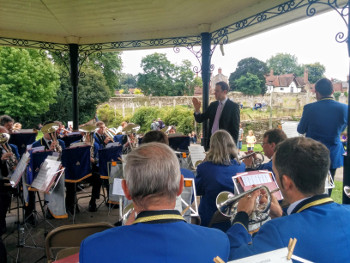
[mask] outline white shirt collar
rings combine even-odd
[[[294,202],[295,203],[290,204],[290,205],[287,210],[287,214],[290,215],[297,205],[303,201],[310,198],[311,197],[307,197],[305,198],[304,198]]]
[[[218,101],[221,102],[222,105],[226,105],[225,104],[228,99],[227,96],[224,100]]]

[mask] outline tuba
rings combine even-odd
[[[4,150],[8,153],[12,153],[12,155],[10,155],[8,160],[6,160],[8,166],[10,170],[10,171],[14,171],[16,167],[17,163],[17,160],[15,156],[12,151],[11,147],[9,146],[8,142],[10,138],[10,135],[7,133],[0,133],[0,144]]]
[[[56,130],[59,128],[58,124],[54,123],[50,123],[45,125],[41,128],[41,130],[43,134],[49,134],[50,137],[53,143],[54,141],[56,145],[53,151],[61,153],[62,151],[62,147],[60,146],[58,141],[57,138]]]
[[[265,190],[267,199],[266,203],[261,204],[259,203],[261,197],[257,198],[256,206],[253,212],[249,218],[249,225],[253,225],[259,223],[261,223],[269,218],[269,211],[271,204],[271,194],[280,190],[277,188],[271,191],[265,185],[260,185],[238,195],[235,195],[227,191],[224,191],[219,194],[216,199],[216,205],[219,212],[226,217],[232,218],[232,219],[236,216],[237,212],[237,208],[239,200],[245,196],[248,195],[257,190]]]
[[[253,161],[251,167],[253,169],[257,169],[264,161],[264,155],[260,152],[251,152],[240,158],[239,159],[240,161],[244,159],[248,158],[252,156],[253,157]]]

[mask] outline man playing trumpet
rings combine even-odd
[[[272,197],[270,215],[273,219],[265,223],[252,239],[247,230],[248,219],[256,204],[256,198],[261,194],[257,191],[250,195],[246,195],[239,201],[233,226],[227,232],[230,242],[230,259],[237,259],[274,250],[288,246],[290,238],[297,238],[297,243],[294,250],[295,255],[313,262],[347,262],[350,257],[350,230],[349,226],[350,214],[350,206],[336,203],[324,193],[324,186],[330,164],[329,151],[324,145],[312,139],[301,137],[295,137],[284,141],[279,144],[273,157],[273,169],[277,182],[285,200],[291,204],[287,211],[287,216],[282,217],[282,210],[273,194]]]

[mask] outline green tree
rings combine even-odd
[[[298,64],[297,57],[293,55],[286,53],[279,53],[267,60],[267,66],[269,70],[271,69],[273,70],[275,75],[291,74],[291,73],[296,75],[297,76],[302,76],[303,74],[303,67]]]
[[[119,84],[122,66],[122,60],[120,56],[120,52],[105,52],[101,53],[95,53],[89,56],[88,60],[89,64],[87,67],[93,67],[102,73],[105,79],[107,85],[110,91],[111,95],[114,95],[114,91],[118,88]],[[84,71],[84,66],[82,67],[83,71]]]
[[[167,59],[165,54],[155,53],[143,58],[141,63],[144,73],[138,74],[137,87],[141,89],[145,95],[162,96],[181,96],[185,94],[193,94],[194,87],[193,80],[194,75],[191,69],[191,62],[184,60],[180,67],[173,64]]]
[[[98,108],[97,113],[98,118],[102,121],[109,127],[118,127],[122,121],[122,115],[114,109],[107,104],[104,104],[104,105]]]
[[[24,49],[22,48],[0,47],[0,90],[1,94],[0,105],[0,114],[8,114],[24,124],[24,127],[32,125],[31,118],[34,118],[49,110],[49,105],[55,102],[56,94],[59,87],[59,77],[58,70],[45,54],[40,54],[38,50]]]
[[[127,73],[121,73],[120,78],[120,82],[119,89],[130,90],[128,89],[136,88],[137,86],[137,81],[135,76],[131,74]]]
[[[303,67],[308,69],[308,79],[310,83],[315,83],[320,79],[324,77],[324,74],[326,70],[325,66],[321,64],[318,62],[311,64],[307,64],[303,65]]]
[[[261,80],[255,75],[248,72],[246,75],[242,75],[239,79],[235,80],[235,85],[243,94],[250,95],[257,95],[261,94]]]
[[[243,91],[235,84],[236,80],[240,79],[242,76],[246,76],[248,72],[256,76],[260,81],[260,85],[259,85],[262,95],[266,92],[265,80],[265,76],[264,75],[268,72],[268,68],[264,62],[252,57],[248,57],[250,58],[246,58],[239,61],[236,70],[232,73],[230,74],[229,81],[230,86],[231,90]]]
[[[92,119],[95,114],[97,105],[108,100],[110,96],[110,93],[104,77],[101,72],[92,68],[85,68],[85,77],[79,79],[78,92],[79,121],[79,123],[84,123]],[[69,77],[67,77],[65,71],[61,71],[61,83],[57,98],[57,102],[50,105],[50,110],[41,117],[42,121],[49,120],[60,120],[64,122],[72,119],[72,94],[71,90],[72,88]]]
[[[339,101],[339,98],[341,94],[341,92],[337,91],[333,93],[333,95],[336,101]]]

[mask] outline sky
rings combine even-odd
[[[217,74],[218,68],[222,68],[222,73],[227,76],[234,72],[240,60],[249,57],[254,57],[264,62],[272,56],[278,53],[287,53],[296,56],[299,64],[308,64],[318,62],[326,67],[325,75],[329,78],[335,78],[341,80],[346,80],[349,73],[349,62],[346,42],[338,43],[335,39],[336,34],[339,32],[347,33],[347,28],[343,20],[334,10],[323,14],[312,17],[281,27],[240,40],[230,44],[224,45],[224,56],[222,56],[219,46],[216,48],[211,61],[215,68],[213,74]],[[200,66],[194,55],[185,48],[181,48],[180,52],[176,53],[171,49],[160,49],[129,51],[124,51],[121,56],[123,61],[123,68],[122,72],[135,75],[142,72],[141,63],[142,58],[150,54],[157,52],[166,54],[169,61],[179,66],[183,60],[187,59],[191,61],[193,66]]]

